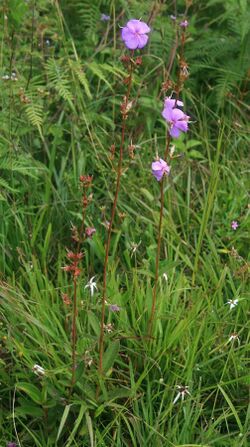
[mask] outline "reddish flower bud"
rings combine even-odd
[[[68,306],[69,304],[70,306],[71,302],[70,298],[68,294],[62,293],[62,297],[64,304]]]
[[[87,175],[88,176],[84,175],[81,175],[79,179],[83,187],[87,188],[90,187],[93,179],[93,176]]]
[[[143,57],[140,56],[136,57],[135,62],[135,64],[139,66],[142,65],[142,58]]]
[[[67,272],[73,271],[72,270],[72,266],[65,266],[61,268],[63,269],[63,270]]]
[[[126,55],[123,55],[123,57],[122,55],[120,59],[121,61],[125,66],[129,64],[130,62],[130,57]]]
[[[68,259],[75,259],[75,255],[72,251],[68,251],[67,254]]]
[[[96,232],[96,229],[93,227],[87,227],[85,231],[86,237],[91,238],[92,238],[93,234],[97,233]]]

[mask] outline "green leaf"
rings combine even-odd
[[[86,417],[86,421],[88,429],[90,440],[90,446],[93,447],[94,447],[94,437],[92,421],[90,417],[89,413],[87,410],[85,417]]]
[[[72,445],[73,440],[75,435],[82,420],[85,412],[87,408],[86,405],[82,404],[80,408],[80,410],[77,418],[74,425],[73,430],[72,430],[70,435],[67,441],[66,447],[71,447]]]
[[[20,405],[16,410],[16,415],[23,417],[29,416],[41,418],[44,416],[44,412],[40,405],[39,406],[33,403],[28,399],[20,398],[18,401]]]
[[[188,140],[186,144],[186,148],[189,149],[202,144],[202,142],[197,140],[191,139],[192,140]]]
[[[28,5],[23,1],[25,0],[9,0],[9,4],[10,16],[13,21],[16,25],[18,25],[22,23],[25,15],[27,11],[28,7]]]
[[[35,385],[23,382],[21,382],[17,384],[17,389],[18,389],[24,392],[35,402],[39,404],[42,404],[42,396],[41,392]]]
[[[104,354],[103,361],[103,368],[104,372],[107,372],[113,365],[116,359],[119,352],[120,346],[120,342],[118,341],[111,341],[107,349]]]
[[[195,150],[190,150],[192,151],[188,152],[188,157],[195,159],[203,159],[205,158],[200,152]]]
[[[109,82],[103,73],[102,69],[100,68],[102,67],[101,64],[97,64],[96,62],[91,62],[87,64],[86,64],[88,68],[92,71],[92,73],[100,79],[113,91],[112,85]]]
[[[70,407],[73,405],[71,404],[67,405],[66,406],[63,413],[60,423],[57,435],[57,436],[56,440],[57,442],[60,437],[60,436],[65,424],[68,417],[69,411],[70,411]]]
[[[99,337],[100,333],[100,325],[99,321],[96,316],[95,316],[93,312],[90,311],[88,314],[88,316],[89,322],[96,335]]]
[[[230,408],[234,416],[237,423],[239,429],[242,434],[243,431],[243,427],[238,414],[235,407],[234,407],[233,403],[228,395],[224,389],[218,384],[218,387],[221,392],[222,393]]]

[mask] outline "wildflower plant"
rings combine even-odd
[[[134,58],[136,50],[140,50],[145,47],[148,41],[148,34],[150,30],[149,26],[143,21],[136,19],[132,19],[127,22],[126,26],[122,27],[121,33],[121,37],[127,49],[132,52],[127,56],[123,56],[122,60],[128,71],[128,75],[125,79],[125,84],[127,87],[126,92],[120,107],[121,115],[122,119],[119,155],[116,174],[116,183],[114,199],[112,206],[111,215],[107,228],[108,229],[105,250],[105,254],[103,276],[103,286],[102,299],[101,320],[99,346],[99,371],[101,375],[103,372],[104,336],[105,332],[105,311],[105,304],[107,300],[107,281],[108,259],[109,255],[112,231],[116,212],[121,179],[123,167],[123,163],[126,129],[126,124],[128,116],[133,106],[133,100],[130,99],[131,93],[133,72],[136,65],[140,65],[142,61],[141,57]],[[112,157],[114,157],[115,143],[113,146]]]
[[[247,208],[244,134],[247,60],[241,80],[233,91],[234,77],[239,74],[236,64],[239,43],[243,43],[248,21],[239,15],[244,3],[222,2],[200,8],[197,2],[105,2],[73,1],[64,2],[12,0],[0,8],[1,21],[1,129],[0,148],[1,220],[0,342],[1,446],[58,445],[185,445],[247,446],[248,422],[246,417],[248,381],[247,280]],[[214,151],[218,122],[225,124],[225,136],[219,139],[221,152]],[[233,115],[219,113],[219,96],[229,105]],[[224,42],[224,23],[234,23]],[[218,8],[222,12],[229,8],[237,13],[217,17]],[[192,29],[187,20],[188,7],[192,3]],[[194,157],[191,148],[199,145],[201,157]],[[235,66],[226,65],[229,53],[233,55]],[[191,91],[186,88],[192,59],[191,70]],[[156,148],[156,158],[150,156],[153,140]],[[190,125],[193,114],[199,125]],[[208,42],[208,51],[204,50],[204,41]],[[177,7],[187,6],[178,14]],[[243,48],[239,58],[246,58]],[[66,229],[71,225],[71,238]],[[220,90],[216,79],[220,75]]]
[[[170,163],[173,157],[174,147],[170,147],[172,138],[178,139],[182,133],[188,133],[190,117],[183,112],[184,103],[180,98],[180,94],[183,88],[184,82],[187,77],[183,76],[183,66],[188,67],[184,58],[184,49],[186,38],[185,32],[189,22],[185,20],[180,23],[180,28],[181,32],[180,37],[179,66],[177,80],[175,84],[168,78],[164,80],[163,87],[163,92],[171,86],[173,89],[175,95],[165,97],[164,104],[162,112],[162,116],[165,120],[167,124],[167,132],[164,156],[160,159],[158,155],[151,165],[152,174],[160,184],[160,212],[158,229],[157,245],[155,263],[155,279],[153,289],[152,305],[151,310],[148,327],[148,336],[152,335],[154,321],[155,317],[156,307],[157,290],[159,277],[159,267],[161,247],[162,229],[164,202],[164,185],[165,179],[169,176],[171,168]],[[167,76],[170,76],[171,66],[167,72]],[[177,24],[174,19],[175,27]]]
[[[92,200],[92,195],[88,192],[92,186],[93,177],[89,175],[81,175],[79,179],[79,185],[82,191],[82,221],[79,229],[75,226],[72,227],[72,240],[73,246],[72,250],[68,250],[66,254],[68,262],[69,263],[61,268],[66,272],[70,274],[73,284],[72,315],[71,330],[72,352],[72,366],[71,387],[71,391],[75,383],[75,375],[77,363],[76,353],[77,337],[77,326],[78,304],[77,294],[78,280],[82,271],[81,266],[81,262],[84,256],[84,252],[81,251],[84,242],[87,238],[92,237],[96,230],[91,227],[85,227],[86,212],[89,204]],[[91,297],[97,288],[93,276],[85,287],[90,289]],[[68,306],[71,305],[71,300],[68,294],[63,293],[63,303]]]

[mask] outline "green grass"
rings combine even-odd
[[[131,140],[138,146],[133,161],[126,154],[118,208],[123,217],[116,217],[110,252],[107,289],[108,302],[122,307],[119,313],[111,312],[106,307],[106,324],[112,324],[113,331],[105,334],[104,377],[98,375],[98,354],[103,266],[106,232],[104,221],[109,218],[114,189],[116,159],[110,159],[110,145],[115,143],[118,152],[120,137],[120,103],[126,87],[121,84],[126,72],[119,59],[124,50],[119,38],[119,27],[132,17],[148,18],[155,2],[95,2],[83,1],[53,2],[43,0],[36,6],[31,2],[10,0],[8,12],[1,10],[0,79],[1,88],[0,183],[0,242],[1,246],[0,325],[0,447],[12,441],[23,447],[61,447],[80,446],[103,447],[247,447],[249,435],[249,258],[249,220],[247,156],[249,141],[247,122],[247,36],[245,2],[194,2],[190,10],[190,35],[186,45],[186,55],[191,73],[182,95],[193,122],[187,135],[177,140],[171,175],[166,183],[161,257],[156,319],[152,340],[147,337],[155,270],[155,258],[160,202],[160,187],[150,173],[150,166],[156,152],[164,152],[166,130],[161,115],[162,101],[158,96],[175,34],[168,16],[174,12],[165,4],[153,15],[152,38],[143,58],[143,66],[136,71],[132,95],[140,89],[140,96],[128,123],[127,145]],[[80,174],[93,174],[93,199],[88,209],[86,224],[97,229],[96,234],[85,243],[82,270],[78,285],[77,348],[76,384],[71,391],[71,306],[64,305],[62,293],[72,294],[72,282],[62,268],[66,263],[66,250],[72,248],[70,229],[72,225],[81,226],[81,193],[78,180]],[[85,285],[95,274],[98,290],[92,298]],[[188,387],[190,393],[174,402],[180,385]],[[1,77],[16,70],[18,81],[4,81]],[[38,377],[33,370],[35,364],[42,366],[46,374]],[[102,12],[111,14],[111,23],[99,22]],[[238,299],[238,305],[230,310],[227,300]],[[230,38],[233,34],[236,46],[229,55]],[[240,222],[236,232],[230,227],[233,220]],[[177,1],[178,11],[184,12],[184,2]],[[139,244],[136,252],[132,253],[133,244]],[[8,26],[4,20],[3,13],[8,14]],[[240,339],[229,340],[235,332]],[[176,79],[175,66],[171,78]]]

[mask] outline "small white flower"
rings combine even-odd
[[[230,310],[237,306],[239,301],[238,299],[232,299],[226,302],[227,305],[228,303]]]
[[[167,273],[163,273],[162,276],[166,282],[168,281],[168,277]]]
[[[227,343],[232,342],[234,342],[236,339],[239,345],[240,344],[240,340],[239,335],[235,332],[236,333],[232,333],[229,338]]]
[[[84,358],[84,362],[86,367],[90,367],[92,365],[93,361],[92,356],[91,358],[90,353],[87,349],[87,351],[85,351]]]
[[[141,243],[141,239],[138,244],[134,242],[133,241],[130,245],[131,255],[131,258],[136,252]]]
[[[189,389],[189,386],[185,386],[177,385],[176,387],[178,390],[178,392],[173,402],[173,405],[178,401],[181,396],[182,403],[183,402],[186,395],[192,396],[191,395],[188,389]]]
[[[2,78],[2,80],[9,80],[10,79],[9,75],[3,75]]]
[[[17,81],[18,80],[17,76],[15,72],[12,72],[10,80],[11,79],[13,81]]]
[[[44,368],[37,364],[35,364],[32,369],[33,372],[38,376],[43,376],[45,375],[45,371]]]
[[[113,323],[109,323],[106,325],[104,325],[104,328],[107,333],[111,333],[114,329],[114,328],[112,324]]]
[[[91,278],[85,287],[85,289],[88,288],[90,289],[91,298],[94,294],[95,290],[97,290],[97,286],[95,281],[94,280],[95,276],[91,277]]]

